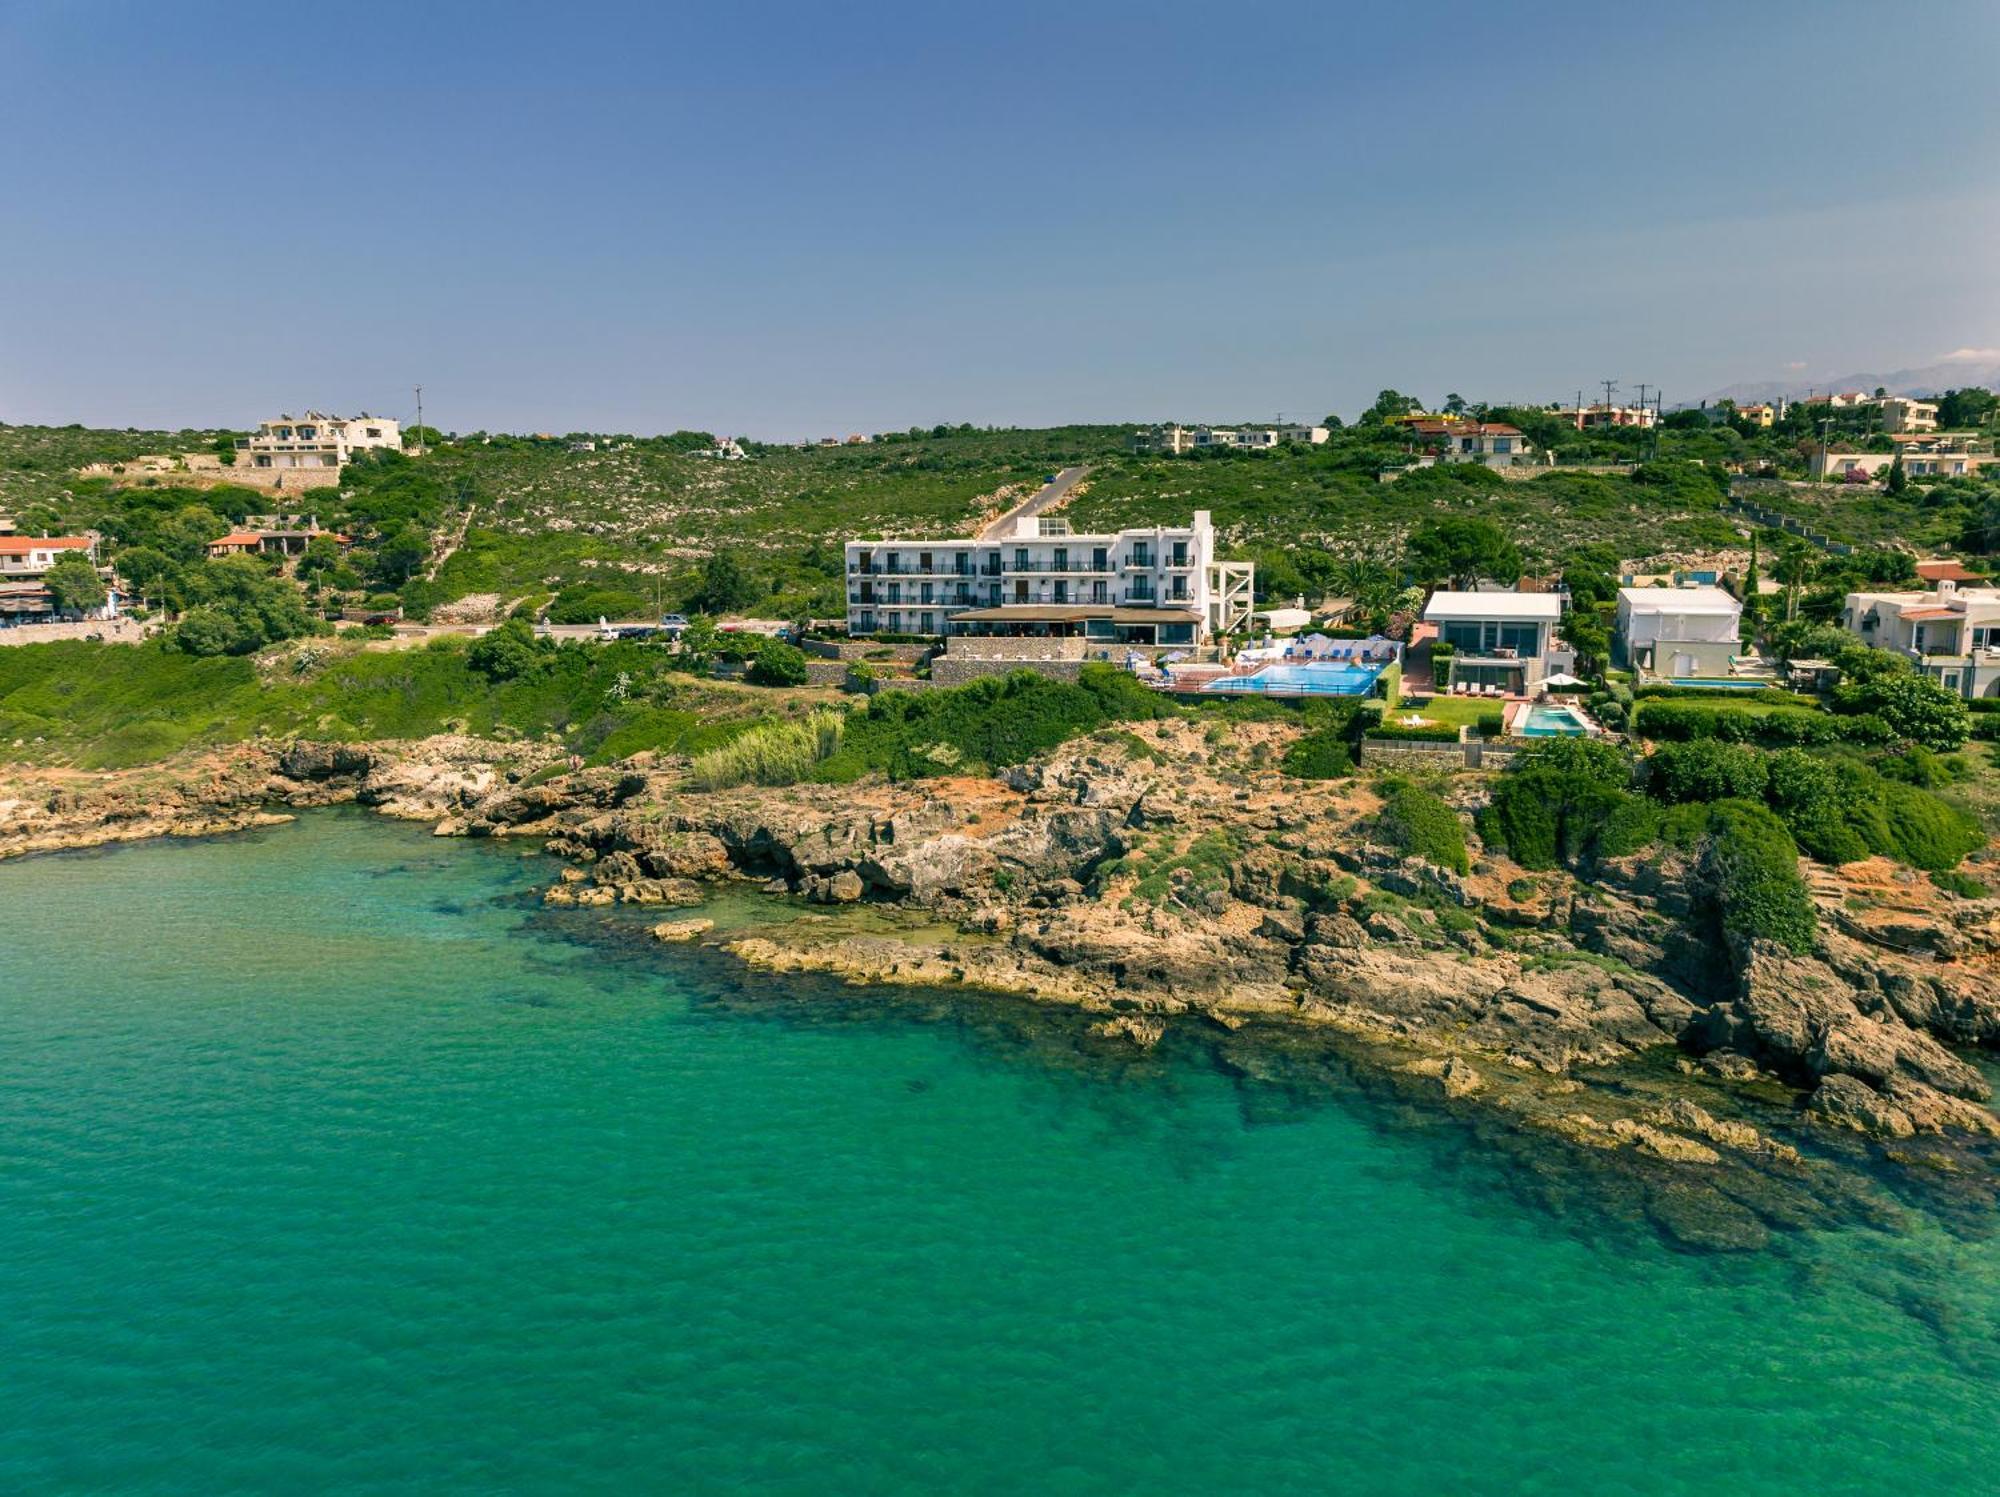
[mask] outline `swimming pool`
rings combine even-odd
[[[1778,686],[1777,681],[1731,678],[1667,678],[1670,684],[1677,687],[1725,690],[1737,690],[1752,691]]]
[[[1203,687],[1206,692],[1253,693],[1280,695],[1318,695],[1361,696],[1367,694],[1386,667],[1381,664],[1318,664],[1270,665],[1251,675],[1219,678]]]
[[[1536,704],[1529,707],[1520,722],[1519,733],[1527,737],[1580,736],[1593,732],[1593,725],[1575,708]]]

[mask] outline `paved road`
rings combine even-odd
[[[1089,471],[1087,464],[1063,469],[1055,475],[1053,480],[1020,504],[1009,510],[982,530],[978,539],[985,540],[1003,539],[1013,535],[1016,522],[1042,514],[1066,501],[1072,489]]]

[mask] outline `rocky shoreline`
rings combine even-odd
[[[1378,802],[1365,781],[1301,783],[1271,769],[1284,728],[1245,724],[1222,739],[1170,721],[1078,741],[1001,777],[692,793],[676,764],[573,770],[548,748],[454,737],[382,745],[255,744],[122,775],[16,770],[0,783],[0,857],[163,835],[202,835],[282,821],[288,809],[348,802],[432,825],[438,835],[519,839],[566,860],[548,907],[660,906],[657,940],[711,947],[749,969],[1024,1000],[1077,1016],[1086,1043],[1143,1049],[1183,1036],[1247,1075],[1328,1053],[1401,1099],[1466,1115],[1496,1147],[1559,1145],[1575,1168],[1633,1182],[1659,1230],[1691,1248],[1749,1247],[1802,1222],[1945,1201],[1965,1220],[1993,1219],[1999,1129],[1986,1076],[1958,1052],[2000,1048],[2000,901],[1952,901],[1909,873],[1876,862],[1811,873],[1823,935],[1809,957],[1760,943],[1738,950],[1703,934],[1704,872],[1672,852],[1603,863],[1589,880],[1523,870],[1486,851],[1461,876],[1373,841]],[[693,911],[723,885],[780,894],[833,915],[738,927]],[[1471,810],[1485,786],[1463,776],[1446,793]],[[900,911],[908,920],[861,922],[842,911]]]

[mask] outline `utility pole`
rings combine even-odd
[[[1826,481],[1828,477],[1827,465],[1830,428],[1833,422],[1831,417],[1821,418],[1819,425],[1821,429],[1821,481]]]
[[[420,451],[424,448],[423,432],[422,385],[415,385],[417,438]]]

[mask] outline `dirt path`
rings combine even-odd
[[[1077,483],[1089,472],[1088,464],[1063,469],[1047,484],[1020,504],[1002,514],[983,529],[978,538],[982,540],[1006,539],[1013,535],[1019,522],[1036,517],[1065,503]]]

